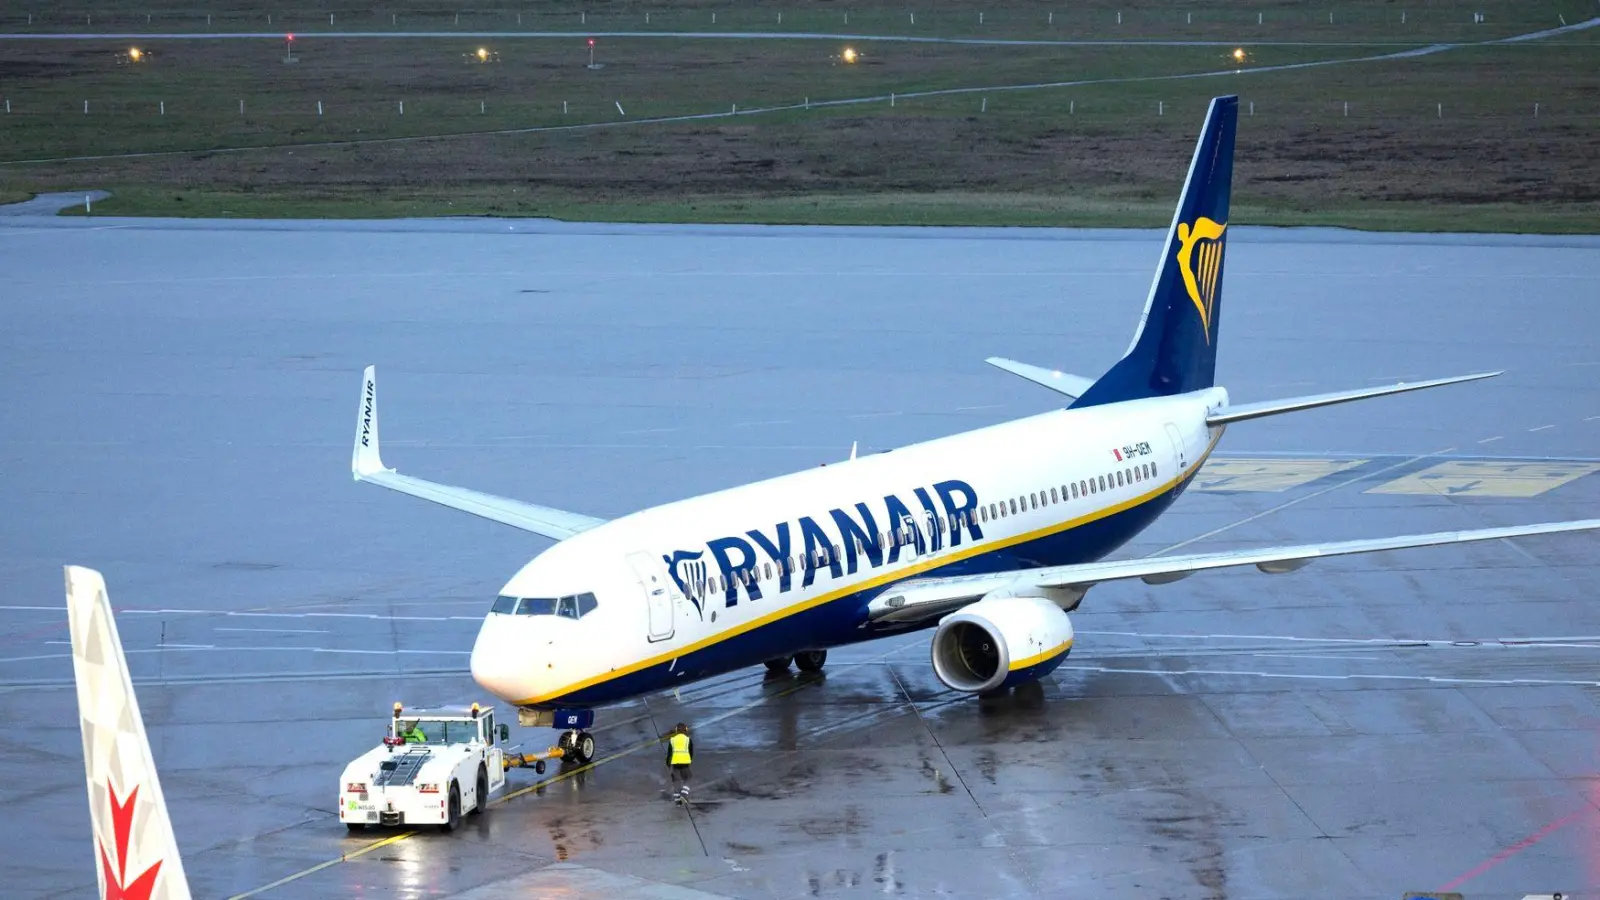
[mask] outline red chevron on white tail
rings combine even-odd
[[[71,566],[66,567],[66,593],[99,886],[101,900],[187,900],[191,897],[102,576],[95,570]]]

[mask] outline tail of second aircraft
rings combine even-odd
[[[101,899],[144,898],[151,900],[188,900],[191,896],[168,814],[102,576],[92,569],[68,566],[65,573],[69,621],[98,877]]]
[[[1213,386],[1221,310],[1224,252],[1229,209],[1237,116],[1237,96],[1213,98],[1206,118],[1148,298],[1142,321],[1128,352],[1071,405],[1081,407],[1195,391]]]

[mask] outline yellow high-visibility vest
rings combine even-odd
[[[671,751],[669,765],[687,765],[691,764],[690,745],[690,738],[687,734],[675,733],[669,737],[669,744]]]

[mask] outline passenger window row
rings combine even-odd
[[[1110,473],[1062,485],[980,507],[978,513],[981,522],[994,521],[1047,506],[1093,496],[1105,491],[1157,478],[1157,465],[1152,461],[1114,471]]]
[[[968,527],[1051,505],[1096,495],[1104,491],[1153,479],[1158,475],[1155,462],[1147,462],[1088,479],[984,506],[949,517],[927,514],[925,524],[928,533],[944,536],[964,524]],[[804,553],[774,563],[770,561],[742,569],[729,576],[709,575],[702,586],[690,585],[690,593],[698,597],[726,592],[731,581],[746,586],[799,573],[807,561]],[[914,545],[919,537],[917,523],[908,517],[901,528],[891,533],[877,533],[872,540],[873,550]],[[825,568],[842,557],[840,544],[813,553],[812,568]],[[866,554],[868,544],[858,537],[854,541],[857,554]]]

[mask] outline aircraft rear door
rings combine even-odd
[[[659,641],[671,638],[674,632],[673,615],[673,585],[668,581],[662,563],[647,552],[640,551],[628,554],[627,561],[640,583],[646,597],[648,612],[649,641]]]
[[[1166,423],[1165,428],[1171,442],[1178,462],[1178,469],[1180,473],[1187,468],[1187,459],[1186,446],[1182,435],[1174,423]]]

